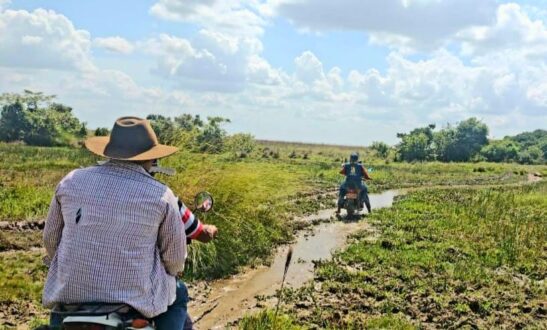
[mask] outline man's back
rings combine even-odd
[[[346,181],[348,184],[361,185],[361,181],[364,176],[365,175],[364,170],[362,165],[358,163],[345,163],[343,166],[341,173],[346,176]]]
[[[184,228],[181,222],[176,199],[171,190],[148,175],[141,166],[133,163],[112,161],[103,165],[72,171],[59,185],[51,205],[44,233],[45,246],[52,261],[44,292],[44,305],[49,306],[55,303],[98,302],[121,302],[130,304],[146,316],[151,317],[165,311],[175,298],[175,274],[182,269],[186,252]]]

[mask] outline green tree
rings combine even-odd
[[[22,104],[24,108],[30,111],[33,111],[45,105],[45,106],[49,105],[52,100],[57,96],[53,95],[46,95],[41,92],[35,92],[28,90],[24,90],[23,94],[15,93],[3,93],[0,97],[0,104],[5,105],[13,104],[18,102]]]
[[[449,125],[440,131],[434,133],[434,147],[436,159],[442,161],[447,162],[453,160],[453,156],[456,152],[457,143],[456,142],[456,129]]]
[[[15,101],[15,103],[3,106],[0,119],[0,140],[5,142],[22,141],[24,137],[25,132],[29,130],[29,123],[26,117],[23,105],[20,101]]]
[[[492,141],[481,149],[480,153],[487,161],[498,162],[504,162],[509,161],[516,160],[520,149],[518,143],[509,139],[504,139],[502,140],[496,140]]]
[[[375,151],[376,151],[377,155],[382,158],[386,159],[389,153],[390,147],[390,146],[383,142],[375,141],[374,141],[371,146],[371,149]]]
[[[518,153],[518,159],[519,163],[524,164],[540,164],[544,162],[542,150],[537,146],[534,145]]]
[[[506,137],[520,144],[524,149],[535,145],[539,145],[543,141],[547,139],[547,130],[540,129],[530,132],[524,132],[516,135],[512,137]]]
[[[546,162],[547,160],[547,137],[546,137],[539,141],[538,145],[541,150],[542,150],[543,154],[543,158]]]
[[[256,146],[256,142],[253,136],[249,134],[240,133],[230,136],[225,139],[225,149],[234,153],[239,157],[242,158],[246,157],[255,150]]]
[[[107,128],[103,127],[99,127],[94,131],[94,135],[97,136],[108,136],[110,134],[110,130]]]
[[[159,140],[163,144],[178,144],[177,137],[179,132],[178,132],[176,124],[170,117],[166,117],[162,115],[151,114],[146,117],[149,121]]]
[[[473,117],[462,122],[457,126],[456,130],[454,154],[451,160],[454,161],[468,161],[476,154],[480,151],[482,147],[488,143],[488,128],[484,123]]]
[[[0,97],[0,102],[4,103],[0,119],[0,139],[4,141],[23,141],[29,145],[52,146],[56,146],[73,145],[80,139],[87,135],[87,130],[84,123],[82,123],[74,116],[70,107],[57,103],[52,103],[53,96],[47,96],[42,94],[28,91],[23,94],[3,94]]]
[[[397,149],[399,159],[405,161],[421,161],[430,160],[435,158],[433,151],[433,131],[435,127],[434,123],[422,128],[416,128],[407,134],[403,133],[398,133],[397,136],[402,140]]]
[[[224,123],[228,123],[231,121],[229,119],[221,117],[208,117],[207,122],[197,136],[196,139],[198,150],[202,152],[219,153],[224,150],[224,140],[228,133],[220,126]]]
[[[204,122],[203,121],[200,117],[199,115],[192,116],[191,114],[184,114],[182,115],[174,118],[174,121],[178,127],[184,130],[189,131],[194,130],[192,129],[200,128],[204,126]]]

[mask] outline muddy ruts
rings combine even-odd
[[[0,221],[0,230],[3,231],[14,231],[37,230],[41,230],[44,228],[45,224],[45,220],[34,220],[32,221],[20,221],[16,222],[4,221]]]

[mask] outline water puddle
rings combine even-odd
[[[190,303],[189,309],[190,313],[197,321],[195,325],[197,329],[224,329],[226,324],[239,319],[246,313],[257,309],[257,296],[271,296],[280,287],[287,253],[289,246],[283,246],[278,249],[270,267],[261,267],[243,272],[230,278],[213,282],[210,286],[210,295],[205,299],[198,299]],[[291,245],[293,249],[293,256],[286,280],[286,287],[298,288],[313,278],[313,260],[329,259],[332,252],[345,246],[348,236],[359,230],[370,228],[365,218],[357,221],[345,221],[345,214],[342,212],[342,220],[320,224],[314,227],[312,232],[303,231],[297,235],[295,243]],[[395,189],[379,194],[370,194],[370,198],[373,209],[390,207],[398,193]],[[335,209],[321,210],[316,214],[298,219],[311,222],[330,218],[335,214]]]

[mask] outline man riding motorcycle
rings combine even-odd
[[[344,205],[344,198],[349,187],[358,187],[359,191],[359,205],[362,210],[364,202],[369,213],[372,211],[369,203],[365,203],[366,199],[368,192],[367,186],[363,183],[363,179],[372,180],[366,169],[358,160],[358,154],[354,152],[350,156],[350,162],[343,164],[340,174],[345,175],[346,178],[340,187],[339,192],[339,197],[337,205],[338,207],[336,213],[339,214],[341,209]]]
[[[119,303],[129,305],[145,317],[153,321],[157,329],[183,329],[187,316],[188,293],[184,283],[176,279],[177,273],[183,270],[186,257],[187,238],[193,238],[205,242],[210,241],[216,235],[217,227],[204,225],[182,204],[169,188],[152,177],[150,172],[155,160],[168,156],[176,152],[178,148],[159,144],[157,138],[148,121],[137,117],[122,117],[117,120],[109,137],[91,137],[85,143],[86,148],[97,155],[111,159],[103,165],[74,170],[61,180],[52,199],[44,230],[44,243],[49,261],[49,270],[43,293],[43,303],[48,308],[60,304],[83,303]],[[51,326],[61,326],[63,316],[52,313],[50,322]]]

